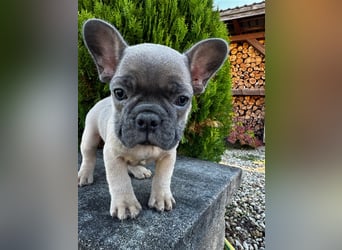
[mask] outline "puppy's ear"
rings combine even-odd
[[[99,77],[102,82],[110,82],[115,72],[124,50],[128,47],[127,43],[124,40],[121,35],[113,26],[106,22],[99,19],[89,19],[84,23],[83,28],[83,38],[86,45],[95,62],[98,71]]]
[[[192,79],[192,83],[194,94],[199,94],[203,93],[206,87],[208,81],[214,74],[222,65],[227,57],[228,51],[228,46],[226,42],[222,39],[216,38],[204,40],[196,44],[188,50],[185,54],[188,57],[190,70]]]

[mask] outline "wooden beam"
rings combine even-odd
[[[244,41],[248,39],[252,39],[265,38],[265,32],[259,32],[255,33],[252,33],[239,35],[231,36],[230,39],[231,42],[242,41]]]
[[[247,42],[253,46],[255,48],[261,53],[264,55],[265,55],[265,46],[261,44],[255,39],[247,39]]]
[[[232,89],[232,95],[235,96],[265,96],[265,89]]]

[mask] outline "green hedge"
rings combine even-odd
[[[185,51],[195,43],[205,38],[218,37],[227,40],[228,35],[226,27],[219,19],[219,13],[213,9],[213,0],[191,0],[187,1],[181,0],[106,0],[79,0],[78,24],[79,28],[78,41],[79,59],[79,139],[84,127],[85,116],[88,111],[96,102],[109,94],[108,85],[100,82],[93,62],[83,43],[81,32],[83,23],[90,18],[101,18],[113,24],[121,33],[126,41],[132,45],[145,42],[156,43],[169,46],[181,52]],[[225,138],[228,134],[231,121],[231,81],[229,75],[229,64],[228,60],[211,81],[204,94],[193,98],[193,109],[184,136],[178,149],[179,153],[189,156],[218,162],[225,148]]]

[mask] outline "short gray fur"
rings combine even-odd
[[[224,245],[224,234],[225,230],[224,219],[225,207],[230,201],[233,194],[240,186],[242,170],[206,161],[178,156],[172,180],[171,187],[176,201],[176,205],[173,211],[160,213],[147,207],[151,186],[151,179],[138,180],[132,178],[132,182],[135,193],[143,209],[137,218],[120,221],[111,217],[108,210],[110,202],[110,197],[106,180],[104,164],[101,149],[97,153],[97,162],[94,177],[94,184],[79,188],[78,217],[79,249],[150,249],[217,249],[222,250]],[[154,173],[154,166],[150,165],[149,167]]]

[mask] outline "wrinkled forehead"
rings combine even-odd
[[[117,76],[121,76],[129,74],[133,74],[140,82],[144,82],[150,84],[165,84],[171,81],[188,84],[189,88],[191,87],[191,79],[187,57],[177,51],[165,46],[153,44],[142,44],[128,47],[124,52],[124,54],[116,73]]]

